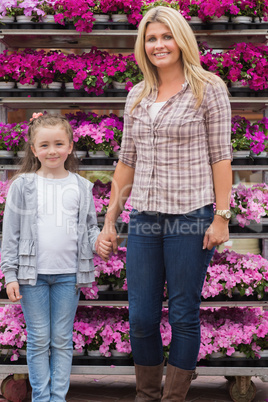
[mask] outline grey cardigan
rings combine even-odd
[[[8,193],[4,214],[3,227],[3,235],[1,255],[1,269],[5,276],[6,284],[17,280],[21,284],[26,284],[35,285],[37,278],[37,257],[38,249],[37,226],[37,175],[34,173],[27,173],[21,175],[12,183]],[[80,191],[80,200],[78,226],[78,256],[77,287],[90,287],[92,283],[95,279],[94,275],[93,252],[95,249],[95,242],[100,231],[97,225],[97,220],[92,191],[93,184],[81,176],[76,174]]]

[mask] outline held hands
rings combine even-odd
[[[15,282],[11,282],[6,285],[6,292],[10,301],[15,302],[21,299],[22,297],[20,294],[19,289],[19,285],[17,281],[13,281]]]
[[[229,236],[228,221],[224,220],[222,217],[218,216],[214,216],[214,219],[212,223],[207,230],[204,237],[203,244],[203,249],[207,249],[211,250],[214,246],[219,245],[229,240]]]
[[[118,237],[117,234],[115,227],[112,223],[108,223],[108,224],[105,223],[104,227],[99,235],[95,244],[95,246],[97,253],[101,256],[99,257],[103,258],[99,253],[100,248],[100,244],[103,242],[108,242],[111,247],[110,253],[111,251],[115,254],[117,254],[118,247],[117,242]]]
[[[110,253],[112,252],[112,243],[109,241],[103,239],[99,241],[98,242],[98,238],[95,244],[95,248],[98,255],[106,262],[108,261]]]

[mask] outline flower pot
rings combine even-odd
[[[203,22],[204,21],[200,18],[196,16],[192,16],[190,21],[188,21],[192,24],[202,24]]]
[[[5,16],[1,18],[0,19],[0,26],[1,24],[1,23],[8,24],[13,23],[15,21],[15,17],[13,16],[8,17],[10,16]]]
[[[246,16],[234,16],[236,17],[232,17],[232,22],[236,24],[251,24],[252,22],[252,17]]]
[[[236,351],[230,356],[233,358],[241,358],[245,359],[246,358],[246,354],[243,352]]]
[[[112,14],[111,17],[113,22],[128,22],[127,15],[125,14]]]
[[[224,15],[220,17],[215,17],[208,21],[208,27],[212,30],[225,30],[229,21],[229,17]]]
[[[247,88],[249,87],[248,83],[246,83],[242,81],[234,81],[236,82],[231,82],[231,87],[234,88]]]
[[[110,284],[106,284],[102,285],[97,285],[98,290],[101,291],[105,291],[109,290],[110,286]]]
[[[93,14],[93,18],[97,21],[95,22],[108,22],[109,20],[109,15],[105,14]]]
[[[267,165],[268,163],[268,156],[267,152],[262,152],[258,155],[253,153],[252,154],[254,160],[254,164],[257,165]]]
[[[53,83],[45,84],[41,84],[41,87],[44,89],[58,90],[61,89],[62,85],[62,83],[60,82],[51,82]]]
[[[85,354],[85,350],[82,350],[81,352],[75,349],[73,349],[73,356],[84,356]]]
[[[29,23],[27,22],[34,23],[30,20],[34,17],[30,16],[27,16],[23,15],[21,16],[16,16],[16,21],[20,23]]]
[[[220,16],[222,17],[214,17],[208,22],[219,23],[228,23],[229,21],[229,17],[224,15]]]
[[[80,159],[81,158],[87,157],[86,156],[87,151],[83,151],[77,150],[75,152],[76,157]]]
[[[27,16],[23,15],[21,16],[16,16],[16,21],[18,22],[20,30],[21,29],[33,29],[34,27],[34,22],[30,20],[33,18],[31,16]]]
[[[1,355],[4,356],[10,355],[12,354],[12,350],[7,348],[3,348],[1,349],[0,350],[0,357]]]
[[[20,158],[24,158],[25,156],[25,151],[17,151],[17,156]]]
[[[38,83],[36,82],[32,84],[27,84],[29,83],[23,84],[22,84],[19,82],[17,82],[17,88],[20,89],[36,89],[38,87]]]
[[[0,89],[13,89],[15,86],[15,82],[0,82]]]
[[[96,151],[94,155],[93,151],[88,151],[89,157],[94,158],[107,158],[107,156],[104,151]]]
[[[249,86],[250,85],[246,82],[244,81],[234,81],[236,82],[231,82],[231,86],[230,91],[233,96],[239,97],[243,97],[250,96],[251,89],[250,91]]]
[[[221,352],[213,352],[208,356],[212,359],[222,358],[226,356]]]
[[[42,21],[43,23],[56,24],[55,20],[54,19],[54,15],[48,15],[50,14],[46,15],[42,17]]]
[[[125,89],[126,83],[127,82],[122,82],[112,81],[113,88],[118,89]]]
[[[237,17],[232,17],[232,21],[234,25],[234,29],[238,30],[249,29],[251,28],[252,22],[252,18],[247,16],[235,16]]]
[[[98,350],[88,350],[87,352],[88,356],[93,357],[100,357],[101,355],[100,351]]]
[[[258,352],[258,353],[261,358],[268,358],[268,349],[265,349]]]
[[[65,88],[69,90],[70,89],[74,89],[74,85],[73,82],[67,82],[69,83],[65,83]]]
[[[116,350],[111,350],[111,355],[114,357],[126,357],[130,355],[126,352],[120,352]]]
[[[14,152],[10,150],[11,151],[4,150],[0,150],[0,158],[13,158],[14,156]]]
[[[252,159],[250,157],[250,151],[248,150],[245,150],[241,151],[234,151],[233,154],[233,159],[232,164],[235,165],[248,165],[252,163]]]
[[[24,357],[28,354],[27,353],[26,349],[18,349],[19,355]]]

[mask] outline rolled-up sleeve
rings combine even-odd
[[[136,148],[135,144],[133,140],[132,132],[133,124],[133,119],[130,114],[131,106],[134,100],[131,92],[135,90],[133,88],[129,93],[126,102],[124,113],[124,124],[122,141],[121,148],[119,155],[119,160],[123,163],[130,167],[135,168],[137,159]]]
[[[230,102],[225,88],[219,83],[213,84],[207,84],[205,96],[206,102],[206,109],[207,109],[205,118],[206,120],[208,147],[209,156],[211,165],[222,160],[232,160],[231,131],[231,111]]]

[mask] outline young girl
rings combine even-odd
[[[8,194],[3,225],[2,260],[1,267],[5,275],[7,295],[12,302],[20,300],[27,327],[27,360],[29,371],[29,377],[32,388],[32,402],[63,402],[68,391],[73,351],[72,333],[74,319],[79,299],[79,288],[83,286],[89,287],[94,280],[93,252],[99,232],[92,193],[93,184],[74,172],[75,166],[75,158],[73,152],[73,133],[70,125],[64,117],[58,117],[39,114],[30,122],[25,157],[18,177],[13,181]],[[110,241],[103,241],[98,247],[98,253],[106,262],[112,247]]]

